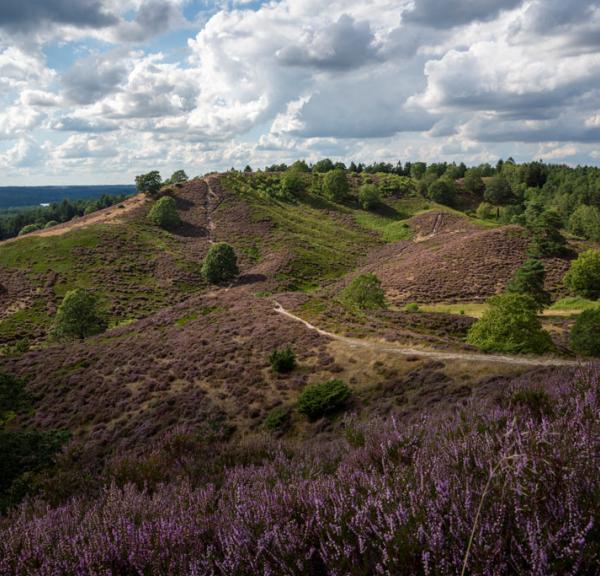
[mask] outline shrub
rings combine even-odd
[[[176,208],[176,202],[172,197],[164,196],[156,201],[156,202],[149,212],[148,219],[153,224],[165,229],[171,229],[176,227],[181,224],[181,221]]]
[[[0,427],[4,426],[7,422],[13,418],[15,414],[30,407],[31,400],[25,389],[25,384],[23,380],[19,379],[12,375],[0,372]]]
[[[369,210],[379,205],[381,201],[380,194],[375,185],[366,183],[360,187],[358,196],[361,207],[365,210]]]
[[[573,350],[577,353],[586,356],[600,357],[600,308],[598,309],[591,309],[583,311],[578,317],[571,331],[570,338],[570,343]]]
[[[278,431],[280,432],[284,430],[289,426],[290,420],[290,412],[289,408],[283,407],[276,407],[269,412],[264,421],[263,425],[266,430],[273,431]]]
[[[355,306],[361,309],[375,309],[385,307],[385,295],[380,281],[376,275],[372,273],[368,273],[360,275],[353,279],[343,291],[341,296],[343,301],[352,306]]]
[[[62,302],[59,307],[55,318],[53,332],[54,336],[58,338],[77,338],[82,339],[103,332],[107,327],[106,321],[99,312],[96,297],[83,289],[78,288],[67,292]]]
[[[44,229],[48,229],[53,227],[59,224],[59,222],[55,220],[50,220],[44,225]]]
[[[202,268],[202,272],[209,283],[216,284],[231,280],[236,277],[239,273],[236,254],[232,246],[226,243],[218,243],[211,246],[203,262]]]
[[[405,305],[404,309],[408,312],[418,312],[419,310],[420,309],[418,304],[413,302]]]
[[[551,300],[550,295],[544,288],[545,270],[543,263],[538,258],[529,258],[517,271],[513,278],[507,286],[507,292],[512,293],[528,294],[535,300],[540,309],[549,304]]]
[[[576,260],[572,263],[570,268],[563,278],[563,282],[573,294],[589,298],[598,298],[600,295],[600,251],[590,249],[580,254]]]
[[[341,380],[335,379],[306,386],[300,395],[298,402],[298,411],[306,416],[311,420],[315,420],[338,410],[346,403],[351,394],[349,387]]]
[[[454,182],[447,178],[439,178],[431,183],[428,187],[427,191],[429,198],[438,203],[450,206],[452,206],[455,201],[456,191]]]
[[[323,179],[322,189],[325,197],[334,202],[341,202],[348,195],[349,187],[345,171],[340,169],[336,169],[326,173]]]
[[[290,346],[282,349],[277,349],[272,352],[269,358],[269,361],[274,371],[281,373],[287,373],[292,371],[296,365],[296,357]]]
[[[155,197],[159,194],[162,184],[162,180],[158,171],[152,171],[148,173],[136,176],[135,181],[137,191],[147,194],[148,196]]]
[[[297,196],[303,192],[305,185],[304,181],[299,171],[293,170],[288,170],[283,175],[281,179],[281,193],[285,196]]]
[[[496,214],[496,209],[490,203],[486,202],[481,202],[476,210],[476,214],[477,218],[484,220],[493,218]]]
[[[600,242],[600,210],[597,206],[580,205],[573,213],[569,219],[569,230],[575,234],[585,237],[596,242]]]
[[[21,229],[18,234],[20,236],[36,231],[41,229],[41,226],[38,224],[28,224],[21,228]]]
[[[552,349],[552,342],[548,333],[543,330],[537,315],[538,305],[532,297],[526,294],[506,293],[489,299],[489,308],[477,322],[470,329],[467,338],[467,342],[486,352],[529,353],[542,353]]]
[[[177,171],[173,173],[170,179],[165,182],[165,184],[169,184],[173,185],[182,184],[188,181],[188,177],[184,170],[177,170]]]

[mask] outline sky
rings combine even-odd
[[[3,185],[132,183],[135,175],[156,169],[165,177],[181,167],[191,176],[211,171],[330,157],[337,161],[463,161],[469,165],[511,157],[519,161],[541,160],[557,163],[600,165],[600,1],[560,0],[274,0],[268,2],[241,0],[1,0],[0,5],[0,167]]]

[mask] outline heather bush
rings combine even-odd
[[[78,338],[82,340],[87,337],[98,334],[106,330],[107,325],[106,321],[98,308],[98,302],[94,295],[83,289],[75,289],[66,293],[65,297],[59,307],[54,321],[53,334],[56,338]]]
[[[282,349],[277,349],[272,352],[269,358],[269,361],[274,371],[280,373],[287,373],[292,371],[296,365],[296,357],[290,346]]]
[[[600,357],[600,308],[583,311],[578,317],[571,331],[570,340],[571,348],[577,353],[585,356]]]
[[[175,200],[169,196],[164,196],[159,198],[148,213],[148,220],[155,225],[165,229],[171,229],[175,228],[181,224],[181,220],[177,211]]]
[[[565,275],[563,279],[564,284],[573,294],[590,298],[597,298],[600,294],[600,251],[591,249],[580,254],[576,260],[572,262],[570,269]]]
[[[218,243],[211,246],[203,262],[202,268],[202,272],[205,277],[210,283],[215,284],[231,280],[236,277],[239,273],[236,254],[232,246],[226,243]]]
[[[376,275],[372,273],[366,273],[355,277],[341,293],[341,297],[342,301],[351,306],[355,306],[360,309],[364,310],[381,308],[385,308],[385,295],[380,281]]]
[[[145,490],[130,484],[109,486],[95,498],[78,498],[60,507],[26,506],[0,527],[0,574],[269,574],[394,575],[525,574],[552,576],[598,573],[600,502],[600,380],[597,368],[589,367],[576,372],[555,371],[547,376],[545,386],[555,410],[535,416],[514,402],[493,406],[475,400],[454,418],[431,419],[410,427],[391,422],[353,426],[352,441],[324,445],[322,440],[296,451],[273,449],[265,460],[229,468],[220,482],[195,485],[184,478]],[[531,385],[526,375],[506,391],[512,396]]]
[[[548,333],[542,329],[541,323],[537,316],[538,304],[530,295],[517,293],[505,293],[488,299],[489,308],[477,322],[470,329],[467,338],[467,342],[486,352],[527,353],[542,353],[552,349],[552,342]]]
[[[306,416],[312,421],[332,413],[343,407],[351,394],[350,389],[342,380],[335,379],[324,382],[308,385],[303,390],[298,399],[298,411]]]

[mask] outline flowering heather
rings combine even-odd
[[[58,508],[24,507],[10,518],[0,532],[0,573],[55,575],[211,574],[236,575],[322,574],[364,576],[375,574],[539,574],[600,574],[600,370],[588,366],[571,378],[557,372],[544,391],[533,389],[524,377],[515,383],[498,406],[474,404],[450,422],[435,424],[425,421],[411,429],[400,429],[394,421],[364,427],[348,422],[347,441],[293,449],[283,446],[261,463],[230,468],[221,482],[199,486],[184,477],[149,490],[113,484],[93,499],[75,499]]]

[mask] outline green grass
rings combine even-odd
[[[600,307],[600,302],[587,299],[580,297],[566,297],[551,305],[546,312],[550,314],[558,312],[562,312],[579,313],[588,309],[592,309]]]
[[[268,219],[274,224],[276,232],[274,245],[258,247],[260,255],[274,250],[288,250],[292,255],[291,261],[277,278],[285,289],[307,291],[317,288],[321,282],[338,278],[355,267],[360,257],[370,248],[380,243],[368,231],[345,220],[346,215],[351,211],[348,207],[332,203],[320,197],[306,194],[300,200],[288,201],[268,197],[263,190],[254,190],[246,180],[241,180],[237,175],[228,175],[224,180],[224,185],[244,198],[251,207],[253,219],[257,221]]]
[[[384,242],[392,242],[402,240],[410,240],[413,234],[412,230],[406,222],[402,220],[387,216],[383,216],[377,213],[360,211],[355,214],[354,217],[357,223],[364,228],[378,232]]]
[[[419,304],[419,310],[426,312],[431,312],[453,314],[459,314],[463,313],[464,315],[476,318],[480,318],[489,306],[483,302],[466,302],[464,303],[446,303],[424,304]]]

